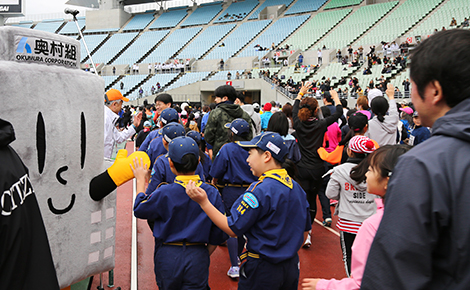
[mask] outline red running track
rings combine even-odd
[[[340,279],[346,277],[344,267],[339,239],[338,230],[334,227],[338,218],[334,217],[332,228],[326,228],[318,223],[312,224],[312,246],[307,249],[300,249],[299,253],[300,261],[300,281],[304,278],[333,278]],[[114,278],[114,287],[108,287],[108,273],[103,273],[103,281],[104,289],[115,289],[120,286],[122,290],[130,290],[131,256],[131,226],[133,199],[132,182],[128,182],[117,189],[116,243]],[[158,289],[155,280],[153,266],[154,239],[150,230],[145,220],[137,220],[138,258],[138,290],[145,290]],[[230,266],[228,251],[226,247],[220,245],[211,256],[211,262],[209,280],[209,285],[212,290],[237,290],[237,279],[231,279],[226,274]],[[97,289],[99,282],[99,275],[95,275],[93,281],[91,289]],[[133,150],[133,143],[128,143],[126,148],[130,154]],[[322,222],[321,210],[318,210],[316,218]],[[321,209],[319,201],[316,206]]]

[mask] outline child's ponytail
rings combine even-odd
[[[384,115],[380,114],[382,113],[377,113],[376,115],[378,120],[383,123],[385,119],[384,120]]]
[[[352,179],[359,184],[363,182],[365,182],[366,178],[365,174],[367,173],[369,166],[369,158],[368,158],[364,156],[362,161],[357,165],[351,169],[350,175],[351,179]],[[365,154],[360,154],[363,155]]]

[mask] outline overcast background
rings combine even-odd
[[[67,2],[66,0],[24,0],[25,2],[25,9],[26,15],[31,14],[54,13],[56,13],[63,12],[66,7],[70,7],[73,8],[74,6],[67,5],[63,4]]]

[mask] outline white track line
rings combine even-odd
[[[131,251],[131,281],[130,290],[137,290],[138,285],[137,280],[137,266],[137,231],[136,218],[133,214],[133,210],[131,210],[132,222],[132,237],[131,246],[132,244]],[[136,198],[137,193],[136,190],[136,181],[134,177],[133,182],[133,197],[132,201],[134,201]],[[134,150],[135,152],[135,148],[134,146]],[[132,202],[132,206],[133,206],[133,202]],[[135,147],[135,142],[134,145]]]
[[[314,221],[320,225],[327,230],[328,230],[333,233],[339,237],[340,237],[340,234],[336,231],[329,227],[327,227],[323,226],[322,222],[318,221],[320,220],[315,219]]]

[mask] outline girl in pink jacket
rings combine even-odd
[[[407,145],[386,145],[381,147],[369,156],[370,160],[369,170],[366,174],[367,187],[367,191],[372,194],[377,195],[382,198],[376,199],[377,207],[377,212],[363,222],[356,236],[352,249],[351,277],[340,280],[332,279],[328,280],[307,278],[302,281],[302,290],[337,290],[341,289],[348,290],[360,289],[362,278],[370,248],[383,215],[383,204],[389,179],[398,160],[398,157],[407,152],[411,147]]]

